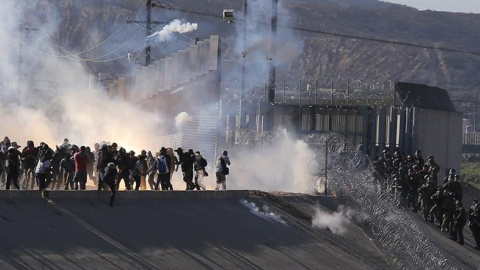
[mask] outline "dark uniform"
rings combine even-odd
[[[435,187],[433,186],[433,182],[429,179],[427,183],[422,185],[418,190],[418,193],[420,197],[420,202],[422,210],[424,220],[430,220],[432,223],[434,220],[434,215],[430,211],[433,206],[433,202],[432,197],[435,193]]]
[[[444,215],[443,206],[443,194],[440,188],[437,188],[436,192],[435,193],[431,198],[433,203],[433,206],[430,211],[430,214],[434,216],[436,221],[438,222],[441,227],[443,220],[443,213]]]
[[[412,168],[408,170],[408,175],[406,179],[407,187],[408,185],[408,193],[407,197],[408,202],[408,206],[412,208],[415,212],[418,211],[418,190],[421,185],[420,181]]]
[[[434,186],[437,187],[438,185],[438,173],[440,170],[439,166],[436,163],[433,156],[429,156],[428,161],[426,164],[428,165],[428,173],[432,178]]]
[[[469,208],[468,213],[468,221],[469,227],[474,237],[476,244],[476,249],[480,249],[480,206],[478,203],[478,199],[474,199],[473,201],[473,205]]]
[[[456,173],[455,169],[450,169],[449,172],[449,174],[444,177],[444,180],[442,185],[444,185],[450,181],[453,182],[455,178],[455,173]]]
[[[415,153],[414,160],[415,164],[419,166],[419,167],[423,167],[425,163],[424,159],[423,158],[420,150],[417,150]]]
[[[456,200],[456,208],[454,216],[454,229],[453,234],[451,238],[454,240],[458,240],[458,244],[459,242],[462,246],[464,243],[463,229],[467,221],[467,215],[465,210],[462,206],[461,201]]]
[[[461,201],[462,197],[462,188],[460,182],[455,179],[456,177],[457,176],[453,176],[449,178],[448,179],[447,181],[443,186],[444,191],[447,191],[452,193],[455,199]]]
[[[442,225],[441,227],[442,231],[446,231],[447,232],[451,235],[453,235],[454,227],[454,221],[453,219],[455,211],[455,203],[454,194],[450,192],[446,191],[445,193],[444,191],[443,208],[444,212]]]

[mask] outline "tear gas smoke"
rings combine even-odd
[[[329,229],[333,233],[339,235],[343,235],[347,230],[347,226],[352,223],[350,220],[353,214],[353,211],[342,207],[339,207],[338,211],[331,213],[324,210],[317,206],[315,210],[315,213],[312,219],[312,226],[315,228],[325,229]]]
[[[146,37],[147,40],[150,40],[159,42],[163,42],[167,41],[171,34],[176,33],[186,33],[194,31],[198,29],[198,24],[196,23],[182,23],[180,20],[176,19],[171,22],[165,26],[159,31],[158,31],[151,35]]]
[[[248,8],[247,17],[244,22],[242,12],[238,12],[235,16],[241,18],[243,22],[234,24],[236,32],[234,36],[234,42],[230,42],[229,53],[228,58],[234,60],[222,72],[222,80],[229,82],[228,89],[235,89],[234,82],[239,80],[242,75],[242,61],[248,67],[245,73],[246,89],[246,93],[251,93],[255,92],[255,87],[266,82],[268,78],[270,63],[280,69],[298,62],[303,51],[304,43],[303,39],[298,37],[295,32],[287,28],[279,27],[275,41],[271,33],[269,22],[265,22],[264,18],[269,18],[272,10],[271,1],[255,0],[248,0]],[[287,24],[295,20],[291,18],[290,9],[281,0],[278,7],[281,15],[279,18],[279,24]],[[271,50],[273,44],[275,47],[275,54]],[[244,35],[244,27],[246,27],[246,35]]]
[[[231,154],[232,165],[231,174],[228,179],[229,186],[233,189],[255,189],[267,191],[286,191],[303,193],[307,193],[311,192],[310,185],[310,175],[308,169],[308,164],[313,159],[314,154],[303,141],[294,140],[285,135],[274,145],[262,147],[252,146],[252,148],[236,153]]]
[[[192,116],[191,118],[187,112],[182,112],[176,116],[175,119],[176,126],[179,130],[183,127],[188,123],[192,121]]]
[[[247,200],[243,199],[239,201],[241,202],[240,203],[250,210],[251,213],[259,217],[267,220],[276,222],[286,226],[288,226],[288,223],[281,218],[281,216],[275,213],[269,211],[269,207],[266,205],[263,206],[263,211],[259,209],[254,202],[248,202]]]
[[[0,121],[2,125],[2,136],[6,136],[24,146],[27,140],[33,140],[37,145],[41,142],[46,142],[52,147],[62,142],[64,138],[69,138],[71,143],[91,146],[95,143],[104,140],[130,147],[137,151],[145,148],[158,147],[150,144],[152,135],[157,133],[161,117],[157,114],[146,112],[124,100],[108,98],[104,90],[88,91],[88,74],[80,61],[62,55],[71,48],[61,48],[52,44],[53,37],[58,35],[59,30],[58,9],[53,3],[49,4],[45,1],[22,3],[18,1],[2,3],[0,14],[3,19],[0,25],[0,49],[5,52],[0,63],[0,81],[13,81],[13,86],[9,88],[3,87],[0,94]],[[18,29],[27,17],[31,26],[40,30],[30,32],[20,40],[18,53],[16,45],[11,39],[18,36]],[[43,4],[41,12],[35,14],[35,4]],[[19,64],[19,56],[23,61]],[[48,45],[49,50],[44,49]]]

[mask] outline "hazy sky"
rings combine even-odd
[[[476,13],[480,13],[480,0],[383,0],[381,1],[396,3],[406,5],[422,10],[428,9],[432,10],[443,11],[457,12]]]

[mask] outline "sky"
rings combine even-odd
[[[480,14],[480,0],[383,0],[381,1],[396,3],[405,5],[413,7],[422,10],[427,10],[425,9],[440,11],[458,12],[471,13],[475,13]]]

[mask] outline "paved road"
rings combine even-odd
[[[178,192],[170,198],[155,198],[150,195],[127,196],[119,197],[116,205],[112,208],[107,205],[104,196],[77,196],[53,198],[49,202],[33,195],[22,198],[8,198],[0,193],[0,269],[392,269],[385,256],[356,225],[352,225],[345,236],[334,235],[328,230],[312,229],[310,224],[301,213],[263,196],[252,195],[244,199],[261,207],[268,206],[269,211],[280,215],[287,225],[253,215],[249,209],[239,202],[239,195],[222,198],[199,198],[198,192]],[[307,200],[299,199],[296,203],[308,208],[318,200],[311,198]]]

